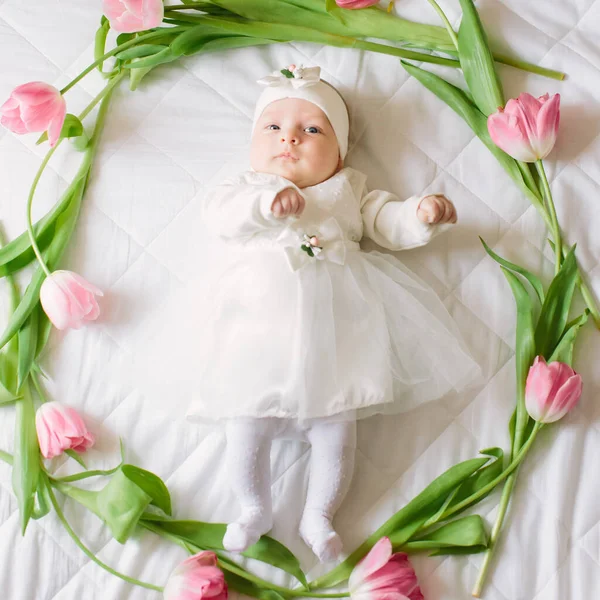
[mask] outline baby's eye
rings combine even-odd
[[[310,127],[305,128],[305,130],[309,130],[309,133],[319,133],[319,129],[313,126],[308,126]]]
[[[266,127],[268,128],[266,129],[271,130],[271,128],[274,128],[279,129],[279,126],[278,126],[274,124],[271,124]]]

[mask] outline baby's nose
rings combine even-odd
[[[296,143],[297,141],[297,136],[294,134],[289,133],[291,134],[282,134],[281,139],[282,143],[283,142],[287,141],[291,143]]]

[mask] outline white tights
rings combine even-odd
[[[260,537],[273,527],[270,467],[270,452],[272,440],[288,428],[304,430],[311,447],[309,482],[305,506],[299,528],[300,536],[322,562],[334,560],[342,553],[342,542],[332,526],[332,519],[347,493],[352,478],[356,443],[356,423],[352,421],[315,420],[309,426],[301,427],[293,420],[273,418],[236,418],[227,420],[225,431],[227,439],[226,466],[232,488],[241,506],[241,514],[237,520],[228,526],[223,541],[225,550],[240,552],[257,542]]]

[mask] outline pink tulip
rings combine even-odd
[[[74,272],[63,270],[58,270],[45,279],[40,290],[40,301],[43,309],[54,326],[61,330],[69,328],[78,329],[88,321],[93,321],[99,316],[100,310],[94,295],[104,296],[102,291]]]
[[[170,576],[164,591],[164,600],[201,600],[207,598],[215,600],[227,600],[228,592],[223,573],[217,566],[217,558],[215,552],[203,551],[187,559],[177,566]]]
[[[517,99],[510,99],[503,110],[500,106],[497,112],[490,115],[487,122],[489,133],[494,143],[516,160],[527,162],[534,162],[547,156],[555,145],[560,117],[560,94],[554,94],[551,99],[547,93],[537,99],[528,93],[521,93]]]
[[[59,455],[66,450],[71,449],[79,453],[83,453],[94,444],[95,438],[87,429],[82,419],[75,409],[62,405],[55,401],[42,404],[36,413],[36,427],[39,444],[42,455],[46,458],[52,458]]]
[[[109,20],[111,29],[120,33],[131,33],[138,32],[157,27],[162,23],[164,15],[164,6],[162,0],[103,0],[103,11],[105,15]]]
[[[582,392],[582,381],[581,376],[565,363],[557,362],[546,363],[542,356],[537,356],[533,365],[530,369],[527,377],[525,398],[527,411],[534,420],[543,423],[550,423],[559,420],[577,404]]]
[[[31,82],[16,87],[12,92],[9,99],[0,107],[0,123],[14,133],[21,134],[32,132],[47,132],[50,147],[54,147],[59,137],[66,115],[66,103],[59,90],[51,85],[41,82]]]
[[[339,7],[347,9],[359,9],[368,7],[379,3],[379,0],[336,0],[336,3]]]
[[[382,537],[373,547],[370,551],[356,566],[349,577],[348,586],[351,597],[355,600],[423,600],[424,598],[419,586],[416,575],[405,553],[392,554],[392,545],[389,537]]]

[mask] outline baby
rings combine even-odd
[[[390,414],[406,411],[469,384],[478,368],[466,351],[453,321],[434,291],[390,254],[362,251],[358,242],[365,236],[393,251],[421,246],[457,220],[455,206],[442,194],[401,200],[387,191],[367,191],[365,174],[343,165],[348,148],[349,119],[346,105],[336,89],[320,79],[320,69],[291,66],[259,81],[267,86],[256,104],[250,151],[251,170],[225,180],[205,194],[202,217],[209,228],[228,243],[230,252],[203,292],[185,292],[195,306],[184,326],[169,328],[169,346],[174,353],[191,340],[200,340],[189,355],[196,366],[177,372],[193,371],[195,377],[187,416],[191,421],[224,423],[227,444],[225,469],[242,512],[228,527],[222,543],[227,550],[240,552],[252,545],[273,526],[269,451],[274,437],[300,438],[311,443],[308,490],[299,528],[300,536],[322,562],[339,559],[343,545],[331,522],[350,485],[354,466],[357,420],[377,413]]]

